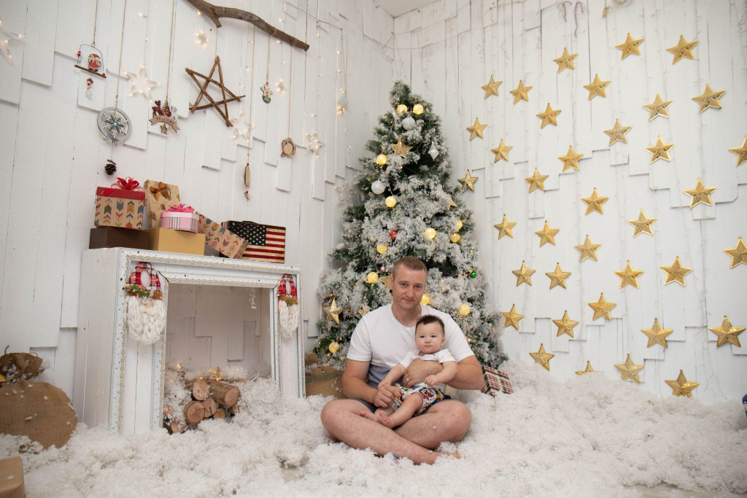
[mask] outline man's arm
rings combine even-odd
[[[457,372],[455,376],[451,381],[447,382],[448,385],[456,389],[469,390],[478,390],[482,388],[483,382],[482,370],[480,365],[475,356],[470,356],[457,363]]]
[[[361,399],[373,404],[378,407],[385,408],[391,404],[395,396],[399,395],[400,389],[394,386],[383,386],[378,389],[369,386],[365,381],[368,374],[369,366],[370,362],[358,361],[348,359],[346,363],[346,367],[342,377],[342,384],[343,394],[350,399]]]

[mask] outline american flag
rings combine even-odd
[[[243,238],[249,242],[244,253],[240,258],[259,261],[284,264],[285,260],[285,244],[286,228],[278,226],[264,225],[248,221],[241,222],[235,221],[228,221],[227,226],[228,230]]]

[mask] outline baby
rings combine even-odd
[[[440,349],[445,343],[444,323],[439,317],[432,315],[425,315],[416,322],[415,341],[418,350],[410,351],[402,361],[391,369],[378,386],[391,386],[394,381],[401,378],[407,371],[409,364],[416,359],[439,362],[443,365],[443,369],[440,373],[426,377],[425,382],[417,384],[409,388],[405,387],[398,383],[393,384],[400,389],[400,395],[394,399],[392,406],[385,409],[379,408],[373,414],[367,411],[360,414],[391,428],[398,427],[415,416],[423,413],[431,406],[444,398],[445,383],[453,379],[457,372],[457,365],[455,359],[447,349]]]

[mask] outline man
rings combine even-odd
[[[322,423],[332,436],[354,448],[371,448],[379,457],[390,452],[398,458],[406,457],[417,463],[432,463],[443,454],[432,451],[445,441],[457,442],[463,439],[471,424],[471,412],[467,406],[456,400],[439,401],[425,413],[413,418],[394,430],[360,415],[362,411],[388,407],[398,392],[398,388],[391,386],[376,387],[392,367],[396,365],[408,351],[415,349],[414,327],[421,314],[435,314],[446,323],[446,345],[457,361],[457,375],[448,384],[457,389],[480,389],[483,381],[480,365],[469,347],[462,331],[449,315],[420,304],[427,278],[427,268],[418,258],[404,257],[396,262],[392,270],[392,303],[369,313],[359,322],[353,334],[342,379],[343,392],[348,399],[333,400],[324,407],[321,414]],[[429,375],[438,373],[443,368],[439,363],[415,360],[409,367],[401,382],[406,388],[421,382]]]

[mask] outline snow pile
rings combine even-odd
[[[318,418],[326,399],[282,400],[272,382],[261,380],[242,386],[242,411],[230,424],[220,420],[202,422],[197,430],[170,436],[163,430],[140,436],[115,436],[102,429],[87,429],[81,424],[66,447],[44,451],[33,448],[23,456],[28,497],[131,496],[365,496],[397,495],[410,496],[462,496],[466,494],[513,496],[639,496],[633,485],[653,486],[662,482],[687,490],[703,489],[739,493],[747,493],[747,419],[737,400],[706,407],[696,399],[678,398],[655,399],[637,389],[635,385],[588,374],[560,384],[539,367],[514,361],[502,366],[511,377],[516,393],[494,399],[478,393],[466,393],[465,400],[473,411],[473,426],[462,444],[445,446],[460,453],[462,460],[442,459],[432,466],[415,466],[410,461],[375,457],[371,451],[357,451],[330,441]],[[0,435],[0,459],[15,454],[21,438]],[[295,469],[295,479],[289,479],[282,469]]]

